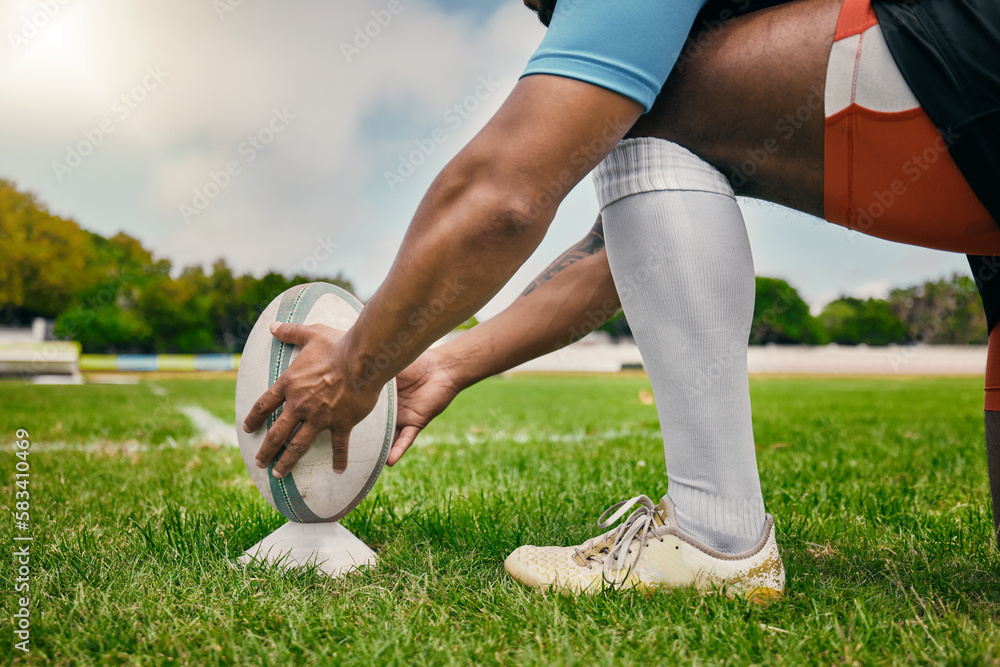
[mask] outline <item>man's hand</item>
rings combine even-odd
[[[274,464],[273,475],[279,478],[285,477],[306,451],[319,433],[328,429],[332,434],[334,472],[341,473],[346,469],[348,460],[348,439],[352,428],[371,412],[377,402],[381,387],[350,376],[344,362],[345,333],[323,325],[274,324],[269,329],[278,340],[303,348],[294,362],[260,398],[245,419],[244,430],[252,433],[264,424],[268,417],[284,403],[284,409],[267,433],[256,458],[257,466],[267,468],[280,453],[280,459]]]
[[[440,355],[434,350],[428,350],[397,376],[398,408],[394,442],[387,458],[387,465],[392,466],[401,458],[423,428],[444,410],[461,390],[453,375],[448,371]]]

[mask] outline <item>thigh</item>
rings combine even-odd
[[[717,167],[731,180],[738,194],[765,199],[822,217],[824,206],[824,101],[826,70],[842,0],[800,0],[727,20],[700,21],[653,109],[639,120],[627,136],[652,136],[680,143]]]

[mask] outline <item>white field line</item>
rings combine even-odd
[[[119,454],[127,454],[143,452],[166,448],[176,448],[181,446],[171,438],[166,444],[154,446],[134,441],[118,442],[102,441],[87,443],[76,443],[61,441],[38,443],[37,450],[47,452],[70,451],[92,453]],[[32,442],[32,448],[36,448],[36,443]]]
[[[662,433],[657,429],[615,429],[590,433],[581,432],[541,434],[522,429],[513,432],[504,430],[482,433],[469,432],[444,436],[432,436],[418,435],[415,444],[434,445],[475,445],[499,440],[518,443],[539,442],[551,444],[572,444],[622,438],[660,438]]]
[[[178,408],[190,421],[194,427],[198,430],[199,434],[191,444],[209,443],[226,446],[239,447],[237,433],[235,425],[226,423],[200,406],[187,405]]]
[[[532,442],[551,444],[575,444],[625,438],[661,438],[660,431],[651,429],[614,429],[587,434],[582,432],[538,434],[523,430],[511,432],[503,430],[484,434],[470,432],[445,436],[418,436],[414,446],[451,446],[476,445],[499,441],[513,442],[521,444]],[[214,444],[238,446],[235,427],[226,425],[223,421],[206,412],[215,423],[211,430],[202,430],[201,434],[185,443],[169,442],[163,445],[153,446],[133,441],[121,443],[99,442],[86,444],[61,442],[45,443],[41,449],[49,451],[120,452],[125,453],[149,451],[167,447],[198,446],[207,442]],[[232,441],[226,441],[224,437],[231,437]],[[180,409],[187,414],[187,408]],[[211,436],[220,438],[215,440]]]

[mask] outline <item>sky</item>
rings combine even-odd
[[[437,173],[488,120],[513,87],[545,30],[519,0],[295,0],[5,0],[0,6],[0,175],[31,191],[53,211],[105,236],[125,231],[177,266],[211,263],[221,257],[239,271],[346,275],[364,300],[372,294],[387,273],[417,204]],[[885,296],[890,286],[906,286],[968,270],[964,256],[893,244],[863,236],[778,206],[745,200],[743,205],[759,275],[786,278],[815,310],[840,295]],[[587,233],[598,211],[591,180],[586,179],[569,195],[538,251],[480,315],[499,313],[550,260]]]

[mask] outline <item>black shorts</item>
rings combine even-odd
[[[1000,0],[872,0],[879,24],[893,58],[920,104],[938,128],[956,139],[949,145],[949,152],[973,190],[996,222],[1000,223]]]

